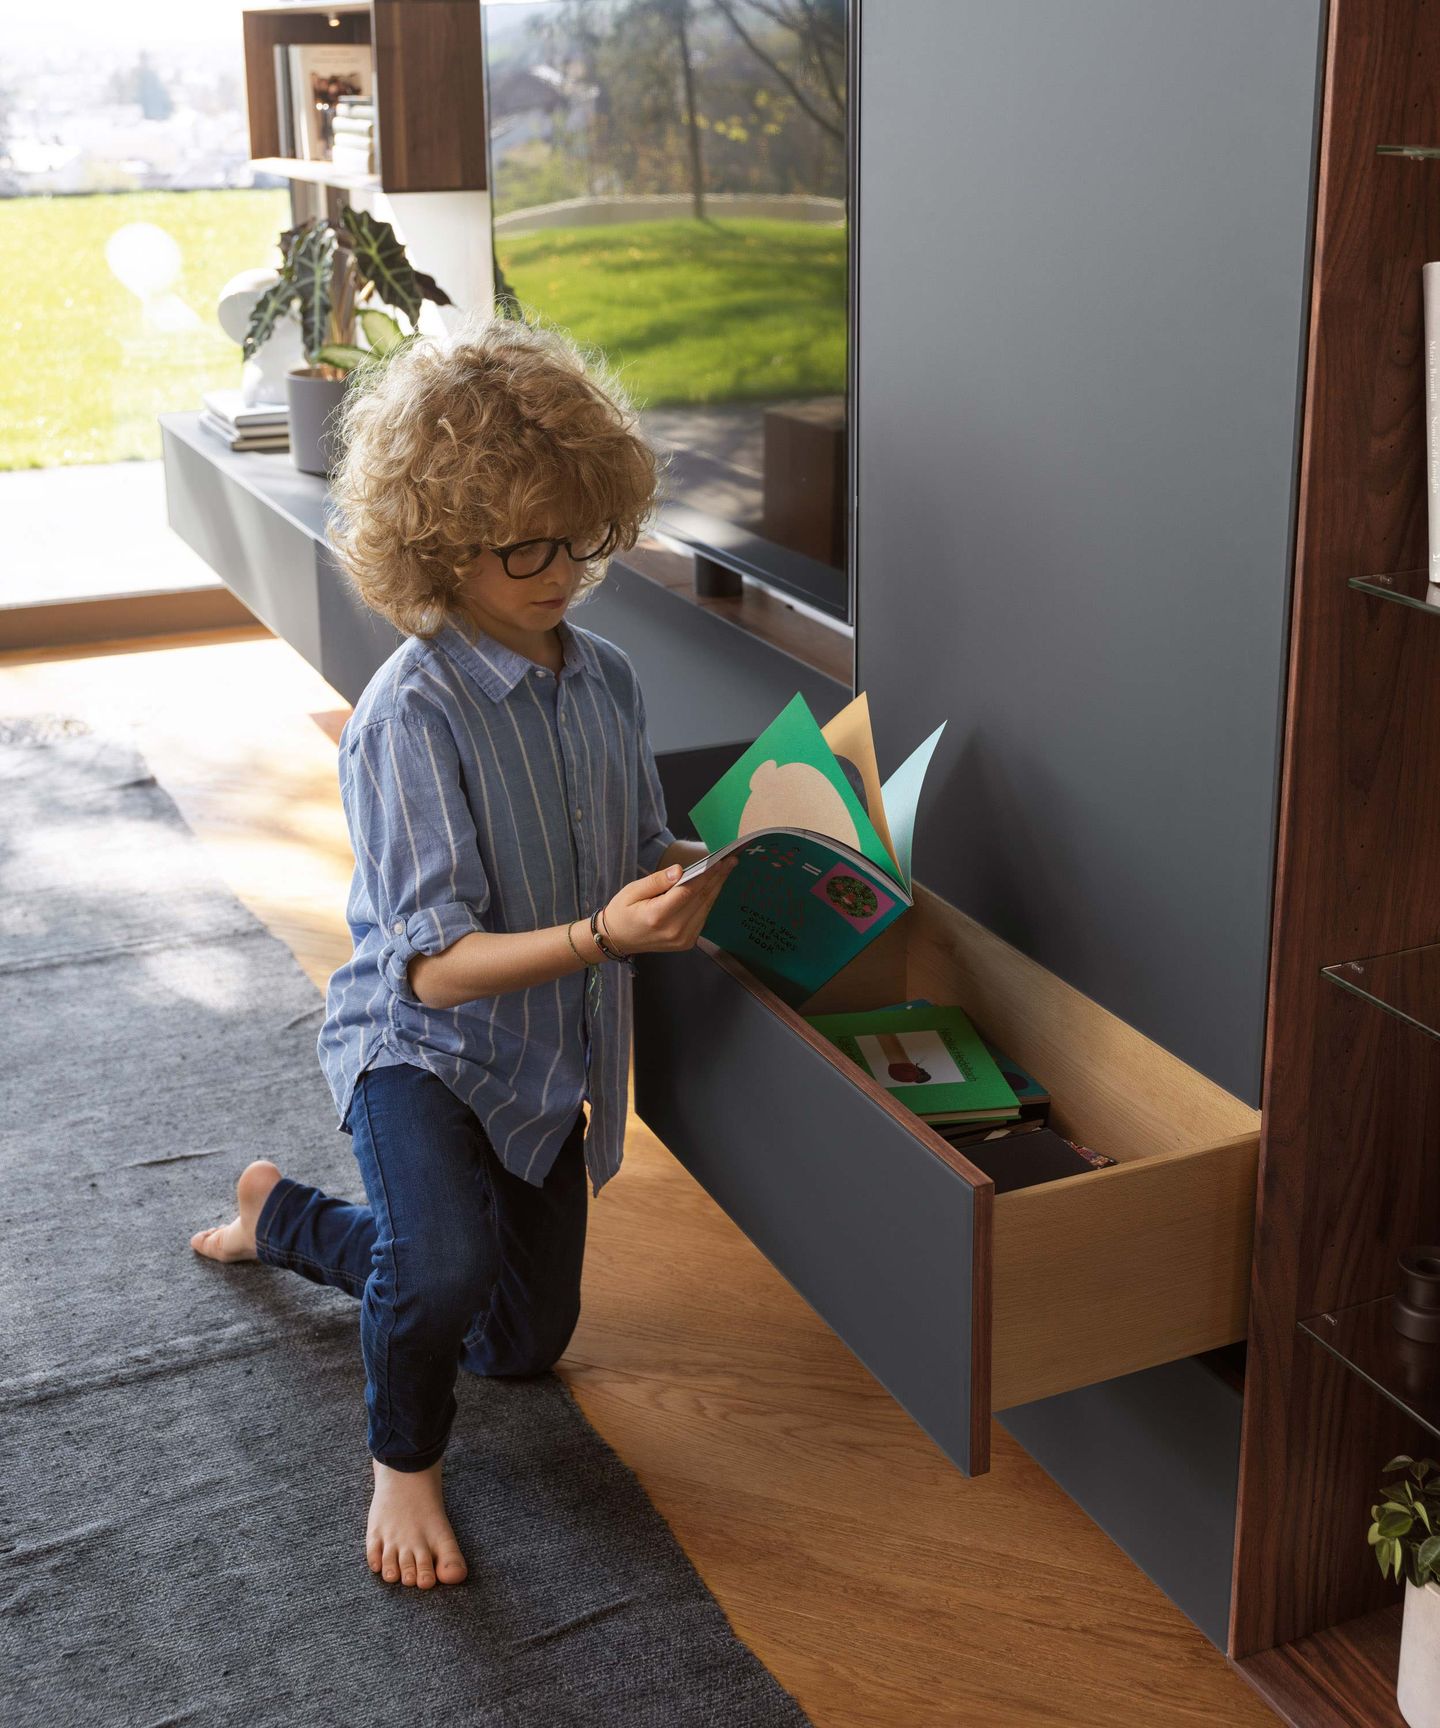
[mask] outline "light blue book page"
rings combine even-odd
[[[914,832],[920,794],[932,755],[947,722],[942,721],[932,734],[920,744],[883,784],[881,790],[896,861],[901,871],[903,883],[908,891],[912,888],[911,870]]]

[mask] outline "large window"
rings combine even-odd
[[[775,583],[846,617],[847,9],[839,0],[486,0],[485,19],[497,285],[512,311],[555,324],[606,353],[637,401],[652,439],[671,457],[669,527],[733,568]]]
[[[34,6],[9,9],[0,72],[0,252],[8,265],[4,321],[10,360],[0,376],[0,494],[7,500],[6,535],[22,555],[4,557],[0,601],[11,603],[215,581],[166,529],[157,414],[200,407],[204,390],[240,385],[240,351],[220,330],[215,309],[222,286],[240,271],[275,263],[277,235],[289,224],[289,193],[281,182],[257,183],[248,168],[240,7],[147,0],[125,7],[69,0],[60,12]],[[83,556],[58,557],[66,539],[50,533],[57,519],[93,523]]]

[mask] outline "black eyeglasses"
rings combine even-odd
[[[491,549],[500,559],[507,576],[517,580],[527,579],[543,572],[553,561],[562,546],[573,562],[586,563],[606,556],[618,542],[618,528],[612,523],[600,542],[591,549],[584,549],[589,543],[571,538],[533,539]]]

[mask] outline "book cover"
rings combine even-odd
[[[1050,1094],[1037,1078],[1020,1064],[1009,1057],[982,1034],[982,1041],[1017,1099],[1021,1121],[1043,1123],[1048,1121],[1051,1102]],[[887,1006],[894,1010],[928,1009],[934,1005],[929,998],[914,998]]]
[[[295,147],[298,158],[315,161],[332,161],[333,141],[333,121],[341,96],[369,97],[372,93],[373,61],[369,44],[289,44],[290,81],[294,106]]]
[[[294,107],[290,81],[290,66],[287,44],[276,43],[273,48],[274,71],[276,88],[277,136],[279,157],[293,159],[296,155],[294,128]]]
[[[915,1008],[904,1007],[805,1017],[810,1024],[911,1110],[932,1122],[972,1121],[983,1116],[1000,1121],[1019,1117],[1018,1101],[967,1015],[959,1007],[944,1005]]]
[[[741,860],[712,908],[701,934],[740,961],[791,1006],[806,1000],[913,903],[909,874],[910,837],[919,785],[943,723],[884,787],[879,783],[864,696],[857,697],[823,732],[799,693],[688,814],[709,852],[680,876],[688,882],[734,852]],[[896,807],[888,802],[892,781]]]

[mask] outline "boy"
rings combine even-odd
[[[457,1365],[482,1375],[542,1373],[564,1352],[578,1318],[589,1174],[596,1194],[621,1163],[631,1028],[629,955],[693,946],[729,867],[681,887],[672,879],[705,849],[668,829],[639,687],[626,654],[565,615],[603,577],[606,558],[635,544],[654,502],[658,466],[618,393],[559,335],[496,319],[410,345],[347,393],[330,539],[361,600],[407,635],[364,690],[340,737],[339,781],[356,863],[346,911],[355,953],[331,978],[317,1050],[345,1133],[349,1133],[370,1204],[343,1202],[256,1160],[237,1180],[238,1217],[191,1237],[196,1253],[221,1261],[259,1259],[358,1297],[374,1484],[365,1549],[373,1573],[422,1589],[463,1580],[467,1567],[445,1511],[441,1481]]]

